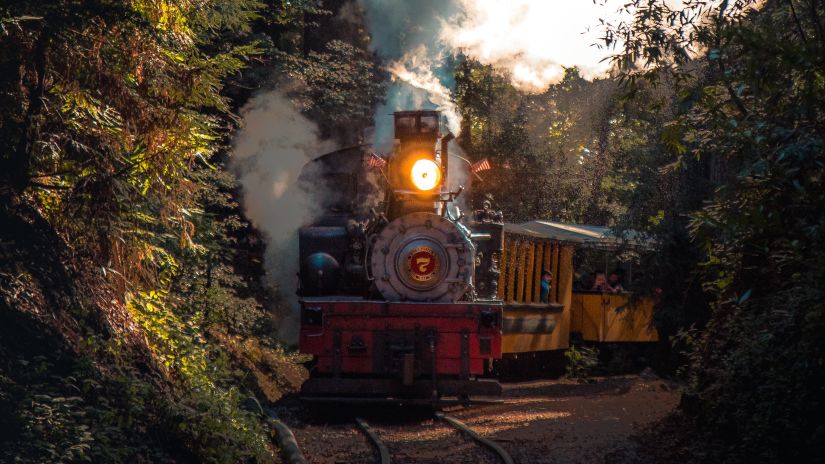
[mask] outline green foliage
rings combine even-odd
[[[238,404],[244,399],[235,388],[224,389],[206,384],[181,390],[171,398],[159,395],[155,387],[142,379],[139,373],[124,366],[118,367],[103,380],[88,359],[73,360],[62,348],[51,347],[52,353],[32,345],[39,342],[31,339],[19,344],[2,333],[3,354],[8,361],[0,370],[0,409],[4,414],[0,427],[4,431],[0,444],[0,460],[12,462],[170,462],[188,453],[200,461],[233,463],[253,459],[259,463],[274,459],[268,447],[268,436],[255,414],[243,411]],[[31,322],[3,320],[19,330]],[[155,438],[164,433],[170,434],[166,439]]]
[[[275,458],[270,446],[270,440],[268,432],[260,421],[259,412],[246,411],[240,407],[240,403],[249,396],[239,392],[236,388],[219,388],[206,384],[190,390],[181,398],[177,408],[172,409],[172,421],[178,425],[178,431],[185,439],[190,440],[187,444],[203,462],[216,463],[231,463],[251,461],[258,462],[274,462]]]
[[[0,65],[6,71],[0,75],[0,212],[6,217],[18,219],[19,205],[31,206],[34,238],[21,233],[0,239],[0,303],[9,303],[9,313],[51,314],[55,331],[49,337],[66,341],[64,357],[37,364],[37,376],[27,347],[0,342],[0,409],[15,433],[4,434],[1,460],[123,462],[270,462],[274,459],[267,431],[255,411],[244,410],[253,394],[237,379],[225,347],[208,335],[217,328],[248,337],[271,337],[271,321],[260,301],[268,297],[254,277],[261,273],[248,225],[240,219],[229,174],[215,169],[222,164],[218,155],[233,119],[224,87],[261,51],[255,29],[268,20],[292,29],[308,13],[321,13],[314,1],[264,5],[254,0],[165,1],[22,1],[6,2],[0,9]],[[18,255],[3,248],[9,243],[35,245],[38,251]],[[239,278],[236,266],[243,253],[251,255]],[[277,9],[276,19],[260,17],[264,8]],[[50,253],[64,246],[70,253]],[[14,320],[11,331],[23,324]]]
[[[153,414],[151,405],[158,404],[152,396],[153,389],[133,372],[125,370],[108,380],[103,380],[89,359],[74,359],[57,340],[48,327],[26,316],[9,309],[3,306],[0,334],[0,420],[0,460],[7,462],[39,463],[46,462],[171,462],[170,448],[147,435],[145,419]]]
[[[512,87],[507,76],[491,68],[466,59],[456,69],[456,99],[463,117],[462,133],[459,140],[465,151],[475,158],[489,158],[495,169],[481,174],[484,182],[474,184],[473,193],[477,202],[482,197],[492,196],[497,206],[503,210],[508,221],[517,222],[539,218],[573,222],[615,225],[642,188],[648,188],[642,181],[653,168],[638,161],[641,156],[652,157],[651,138],[660,123],[657,112],[641,110],[640,105],[620,104],[616,82],[612,79],[586,81],[576,68],[567,69],[563,79],[538,95],[523,94]],[[651,99],[663,100],[664,96],[656,94]]]
[[[56,397],[40,394],[32,396],[30,400],[31,408],[21,411],[19,418],[25,425],[20,439],[31,444],[31,451],[53,461],[76,461],[87,460],[89,456],[90,445],[94,440],[87,425],[79,424],[72,416],[76,414],[82,414],[78,409],[79,397]]]
[[[249,336],[273,337],[273,329],[270,315],[260,302],[270,297],[269,291],[257,277],[263,272],[261,257],[263,243],[246,221],[241,218],[240,206],[233,196],[238,188],[234,176],[225,170],[222,163],[216,162],[215,169],[201,168],[193,171],[193,178],[202,186],[197,196],[197,207],[191,210],[190,219],[197,233],[197,249],[186,247],[178,248],[181,278],[176,279],[173,286],[173,292],[180,302],[180,311],[189,318],[197,318],[201,329],[205,331],[212,327],[218,326],[233,334]]]
[[[386,79],[379,71],[377,60],[367,50],[340,40],[332,40],[327,42],[323,51],[310,51],[305,57],[281,53],[280,58],[285,74],[304,86],[293,89],[294,99],[299,107],[323,129],[322,138],[336,138],[342,145],[350,145],[363,142],[359,138],[363,128],[372,125],[373,107],[383,96],[386,90]]]
[[[268,315],[254,297],[241,297],[242,292],[262,292],[251,288],[234,273],[231,264],[238,250],[235,237],[246,227],[238,215],[238,207],[229,194],[235,186],[227,172],[205,167],[192,170],[192,176],[201,186],[193,208],[188,209],[188,218],[197,234],[198,244],[182,243],[174,237],[160,236],[155,238],[158,244],[143,256],[157,267],[157,280],[165,290],[127,294],[127,307],[146,335],[151,350],[161,363],[158,367],[183,385],[176,393],[175,407],[170,408],[168,420],[178,426],[178,432],[188,441],[187,445],[206,462],[236,462],[252,459],[260,462],[272,459],[268,438],[256,412],[243,411],[241,404],[250,400],[250,392],[234,383],[230,365],[225,361],[227,347],[222,346],[221,340],[211,340],[209,333],[212,328],[218,327],[246,335],[272,336]]]
[[[163,227],[188,239],[186,208],[191,200],[188,172],[194,159],[208,157],[213,151],[218,119],[203,110],[227,111],[229,102],[220,93],[223,79],[243,67],[245,58],[257,52],[253,43],[234,45],[217,36],[231,26],[235,35],[249,29],[238,26],[255,18],[258,2],[216,0],[196,7],[186,2],[115,2],[112,8],[100,8],[95,2],[16,2],[10,9],[11,13],[40,17],[4,34],[4,69],[20,68],[20,75],[1,84],[11,101],[6,103],[23,109],[25,115],[4,113],[0,159],[5,184],[36,194],[47,218],[65,228],[77,247],[100,247],[94,251],[103,255],[103,265],[132,281],[152,274],[135,275],[128,264],[148,246],[145,237]],[[216,39],[226,44],[220,48],[209,46]],[[74,219],[80,217],[87,219],[77,224]],[[143,221],[148,216],[158,222]],[[101,235],[109,239],[100,244]]]
[[[592,376],[599,363],[599,351],[597,347],[584,346],[578,347],[571,345],[569,349],[564,352],[564,355],[567,360],[566,371],[568,377],[581,380],[585,380]]]

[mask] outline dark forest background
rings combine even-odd
[[[344,145],[359,141],[390,80],[372,51],[358,6],[344,1],[171,0],[5,0],[0,9],[0,462],[275,462],[266,419],[267,407],[301,383],[300,357],[274,342],[277,327],[269,312],[277,297],[261,284],[263,240],[242,216],[236,182],[225,166],[240,107],[257,91],[289,85],[289,96],[326,136]],[[685,388],[679,411],[641,437],[644,454],[631,459],[659,462],[812,462],[823,455],[825,439],[825,302],[825,2],[818,0],[687,2],[683,10],[671,10],[660,0],[634,0],[634,21],[606,28],[603,46],[622,40],[611,77],[587,82],[574,67],[542,94],[524,94],[512,86],[507,75],[464,56],[456,57],[454,95],[464,120],[459,142],[471,160],[490,159],[494,167],[474,191],[474,200],[490,196],[511,222],[540,218],[642,230],[660,243],[643,285],[665,289],[654,319],[672,354],[662,372],[682,378]]]

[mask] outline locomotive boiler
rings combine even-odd
[[[455,203],[463,188],[449,186],[449,143],[453,136],[442,132],[438,111],[408,111],[394,113],[394,149],[386,157],[374,154],[364,145],[328,153],[307,164],[299,180],[321,208],[315,220],[299,230],[301,328],[299,345],[301,352],[313,355],[312,373],[301,389],[303,398],[324,400],[383,399],[414,401],[463,400],[501,395],[499,382],[482,377],[492,360],[501,357],[502,306],[497,297],[498,267],[502,249],[503,227],[500,215],[486,209],[467,219]]]

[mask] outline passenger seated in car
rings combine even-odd
[[[540,286],[540,303],[549,303],[549,297],[551,286],[552,274],[547,270],[543,270],[541,275]]]
[[[618,273],[614,271],[608,276],[607,283],[608,291],[612,293],[619,293],[624,291],[623,287],[621,283],[621,279]]]
[[[596,272],[594,283],[591,289],[593,291],[608,292],[612,292],[608,285],[606,277],[604,272]]]

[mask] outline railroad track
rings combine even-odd
[[[465,424],[457,419],[439,412],[434,414],[438,420],[448,425],[457,430],[470,439],[493,452],[502,464],[513,464],[514,462],[510,455],[499,445],[493,441],[481,436]],[[383,464],[391,464],[390,453],[388,447],[381,439],[378,433],[362,418],[356,418],[356,423],[373,445],[377,452],[377,458],[376,463]]]
[[[370,410],[366,416],[372,423],[350,412],[334,413],[330,416],[331,422],[325,421],[304,423],[291,430],[273,411],[269,411],[269,422],[283,459],[288,464],[336,464],[351,463],[364,464],[371,463],[390,464],[432,463],[469,464],[510,464],[514,462],[510,455],[498,444],[480,435],[458,419],[439,412],[432,414],[422,410],[413,413],[396,411]]]

